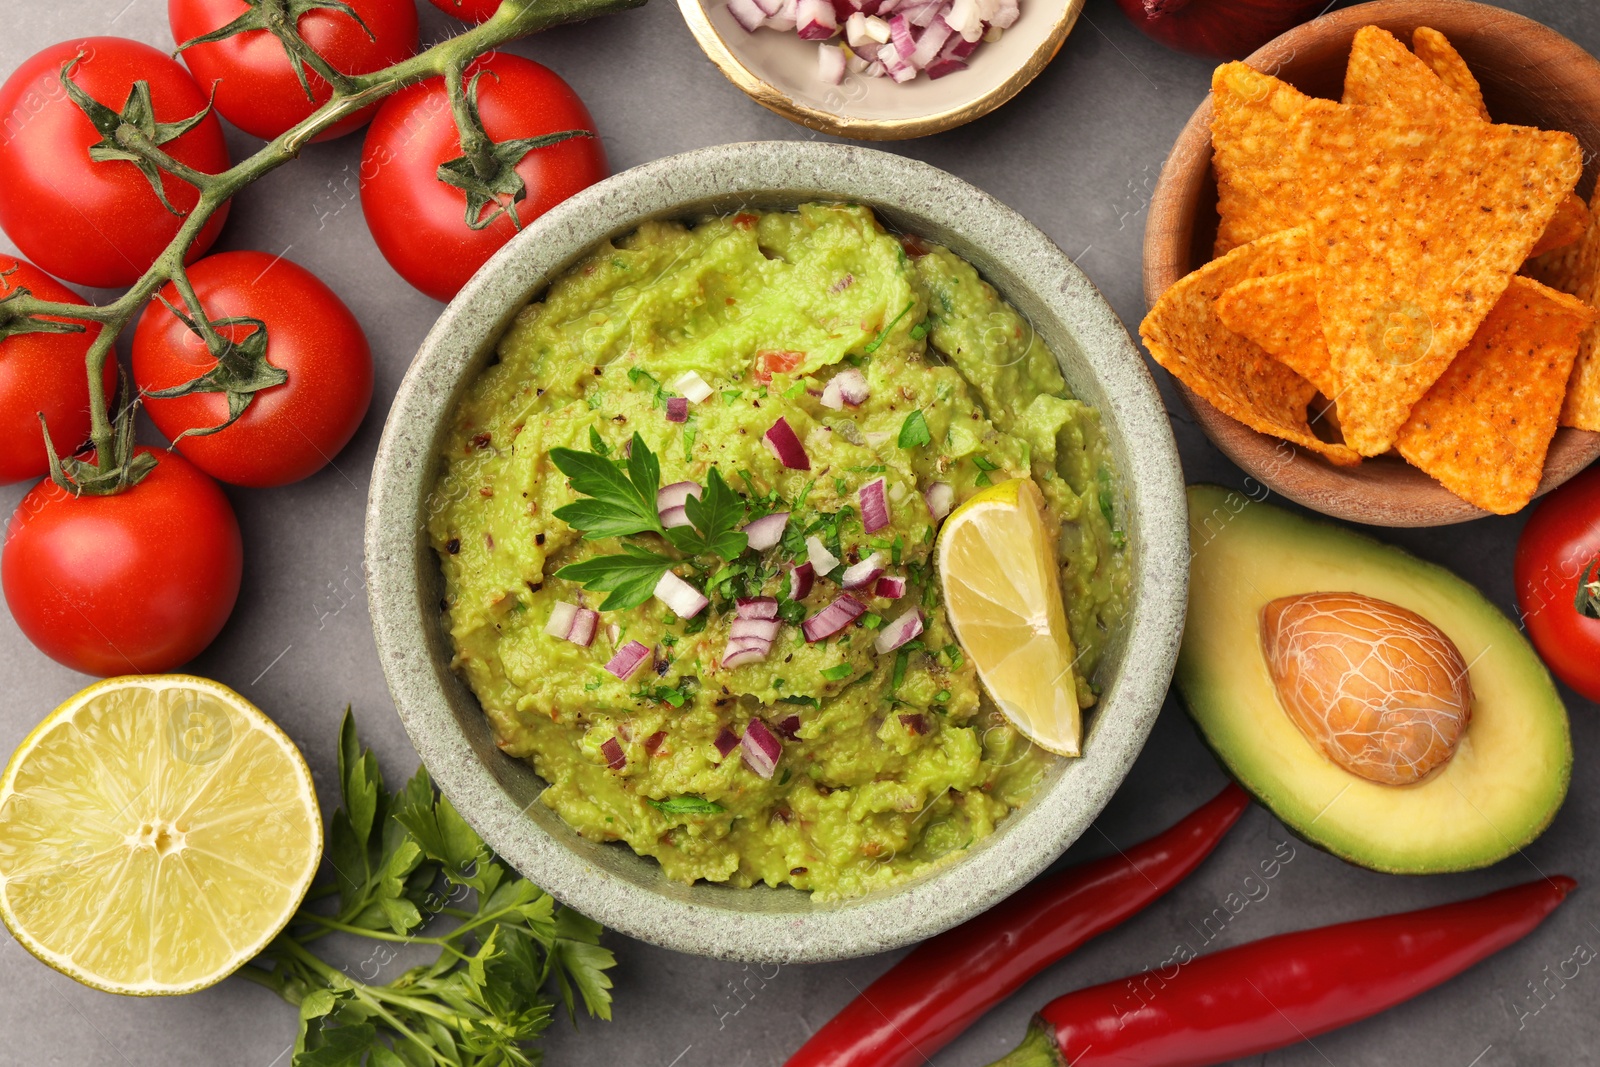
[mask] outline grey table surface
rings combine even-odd
[[[307,754],[328,810],[336,793],[333,756],[340,711],[351,704],[391,783],[411,773],[417,760],[394,713],[371,637],[362,579],[361,530],[373,455],[391,396],[441,306],[410,289],[383,261],[367,232],[355,191],[360,136],[316,146],[239,197],[218,247],[284,252],[329,281],[362,319],[377,357],[377,397],[357,437],[329,469],[291,488],[229,492],[244,528],[246,563],[241,602],[220,638],[190,669],[231,685],[273,715]],[[1209,62],[1172,53],[1138,35],[1109,0],[1092,0],[1055,63],[1014,101],[989,117],[948,134],[884,147],[936,164],[982,187],[1031,219],[1084,267],[1131,329],[1143,314],[1139,257],[1148,198],[1174,135],[1209,87]],[[988,1064],[1021,1038],[1028,1015],[1056,994],[1156,966],[1182,941],[1204,951],[1304,927],[1461,899],[1552,872],[1600,884],[1600,841],[1594,839],[1600,780],[1590,762],[1600,741],[1596,707],[1566,690],[1578,758],[1571,793],[1551,829],[1525,852],[1483,872],[1409,880],[1362,871],[1294,840],[1268,812],[1253,807],[1205,866],[1163,901],[1052,967],[932,1060],[941,1066]],[[1264,1065],[1492,1067],[1600,1063],[1600,976],[1582,966],[1600,945],[1600,900],[1582,890],[1530,937],[1443,987],[1378,1018],[1248,1062]],[[546,1043],[549,1064],[690,1067],[776,1064],[896,959],[893,954],[831,964],[765,968],[694,958],[608,934],[617,956],[614,1022],[553,1025]],[[46,969],[0,931],[0,1064],[288,1065],[296,1013],[266,990],[236,978],[192,996],[141,1001],[97,993]],[[593,110],[615,171],[706,144],[817,136],[751,103],[700,54],[671,0],[654,0],[643,10],[545,34],[514,46],[567,77]],[[1159,831],[1215,792],[1225,778],[1171,699],[1125,786],[1063,863],[1098,857]],[[3,0],[0,73],[54,41],[93,33],[133,37],[167,49],[172,44],[162,0]],[[0,632],[0,754],[9,752],[45,713],[88,681],[34,650],[6,615]],[[1382,536],[1462,573],[1508,611],[1513,603],[1510,567],[1520,516],[1430,531],[1386,532]],[[1162,379],[1188,478],[1241,485],[1243,476],[1204,439]],[[1543,21],[1591,49],[1600,48],[1600,7],[1581,0],[1520,0],[1505,5]],[[1200,925],[1287,839],[1291,861],[1208,941]],[[423,3],[423,40],[438,39],[456,25]],[[0,487],[0,511],[9,515],[25,487]],[[255,143],[230,128],[235,159]]]

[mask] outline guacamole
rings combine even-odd
[[[1110,501],[1114,479],[1097,412],[1069,395],[1055,359],[1016,311],[951,251],[887,232],[866,207],[818,203],[787,211],[643,225],[570,268],[517,318],[455,412],[430,510],[429,532],[445,573],[444,620],[455,647],[453,666],[482,703],[502,751],[530,762],[549,784],[541,800],[587,838],[624,842],[678,880],[794,886],[830,900],[883,888],[953,858],[1023,803],[1055,758],[1033,747],[995,711],[945,619],[932,558],[938,523],[925,494],[961,501],[1006,477],[1032,477],[1059,538],[1060,578],[1080,671],[1074,681],[1082,707],[1095,701],[1094,671],[1124,611],[1129,561]],[[683,550],[657,532],[591,537],[600,505],[573,511],[575,456],[620,480],[653,456],[661,486],[696,482],[703,523],[720,524],[720,547]],[[741,598],[774,598],[777,634],[763,657],[724,667]],[[556,572],[591,560],[629,556],[646,572],[636,607],[602,607],[619,594]],[[803,625],[841,598],[844,570],[876,554],[886,579],[848,590],[863,612],[835,634],[809,641]],[[682,619],[647,587],[667,565],[710,604]],[[789,513],[779,543],[758,552],[727,531],[776,511]],[[812,542],[840,561],[797,600],[794,566],[816,558]],[[875,648],[886,627],[917,609],[922,632],[884,653]],[[867,532],[861,490],[881,478],[888,522]],[[560,625],[575,607],[600,611],[592,641]],[[804,451],[798,459],[767,441],[781,418]],[[622,677],[606,666],[631,647],[647,657]],[[778,750],[775,764],[748,745],[759,737]],[[846,373],[862,388],[841,393],[833,378]]]

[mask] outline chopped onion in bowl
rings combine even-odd
[[[737,647],[730,646],[725,650],[722,660],[722,668],[731,669],[753,662],[763,661],[771,650],[767,647],[757,646]]]
[[[753,619],[768,620],[778,618],[779,601],[773,597],[754,597],[752,598],[739,598],[736,602],[736,616],[741,619]]]
[[[843,594],[819,613],[804,620],[802,627],[807,642],[814,642],[826,639],[841,631],[857,618],[865,612],[865,607],[848,594]]]
[[[763,779],[771,779],[782,753],[782,743],[761,719],[751,719],[746,728],[741,744],[743,761]]]
[[[799,601],[809,595],[814,581],[815,571],[813,565],[809,562],[796,565],[790,564],[790,589],[789,596],[791,600]]]
[[[779,417],[763,436],[763,441],[785,468],[800,470],[810,470],[810,461],[799,438],[783,417]]]
[[[632,640],[618,650],[603,668],[620,680],[626,681],[635,673],[640,666],[651,658],[651,652],[649,648],[636,640]]]
[[[874,642],[874,648],[881,655],[897,649],[923,632],[923,619],[920,609],[912,608],[885,626],[879,633]]]
[[[681,506],[690,495],[698,499],[702,494],[702,487],[692,481],[680,481],[663,487],[658,490],[656,502],[659,513],[669,508]]]
[[[701,592],[669,570],[663,573],[654,590],[654,596],[662,601],[682,619],[692,618],[707,607],[709,601]]]
[[[671,383],[671,388],[680,393],[692,403],[698,404],[710,397],[713,391],[710,385],[696,372],[691,370],[681,375]]]
[[[723,727],[714,741],[715,746],[721,755],[725,757],[735,748],[739,746],[741,740],[729,727]]]
[[[808,563],[813,567],[816,574],[825,576],[834,570],[841,562],[838,557],[833,555],[816,535],[811,535],[806,538],[806,544],[808,552]]]
[[[907,583],[905,577],[895,577],[885,576],[878,579],[874,587],[874,595],[888,599],[899,599],[905,595]]]
[[[863,560],[845,569],[840,579],[840,584],[846,589],[854,589],[875,581],[883,572],[881,553],[873,552]]]
[[[775,512],[750,522],[742,528],[747,537],[749,547],[758,551],[763,551],[779,543],[786,528],[790,516],[790,512]]]
[[[554,606],[544,631],[548,635],[562,639],[566,639],[571,632],[576,615],[579,610],[578,606],[570,603],[558,602]]]
[[[820,80],[826,84],[835,85],[841,84],[846,72],[847,56],[844,49],[826,41],[819,45],[818,75]]]
[[[937,481],[930,484],[924,492],[925,501],[932,517],[936,522],[946,517],[952,509],[954,504],[954,486],[947,482]]]
[[[823,406],[833,410],[841,410],[844,405],[841,388],[836,378],[829,381],[822,391],[819,401]]]
[[[565,602],[559,602],[554,606],[544,632],[555,637],[567,640],[582,647],[590,647],[598,629],[599,614],[595,611]]]
[[[685,397],[667,397],[665,417],[670,422],[682,423],[687,421],[689,400]]]
[[[691,525],[691,520],[688,518],[684,504],[662,510],[659,515],[663,529],[669,529]]]
[[[770,646],[777,636],[782,624],[779,619],[737,618],[730,627],[730,639],[735,641],[748,638],[756,638]]]
[[[890,517],[885,478],[881,476],[862,486],[858,493],[864,531],[870,534],[889,525]]]

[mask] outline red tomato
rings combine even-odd
[[[496,12],[500,5],[500,0],[430,0],[434,7],[467,22],[478,23],[484,22]]]
[[[1550,493],[1531,515],[1520,536],[1515,557],[1514,574],[1520,612],[1530,637],[1544,661],[1559,678],[1590,701],[1600,701],[1600,620],[1583,614],[1576,605],[1581,578],[1600,583],[1600,467],[1592,467]]]
[[[197,45],[180,53],[197,81],[207,89],[216,84],[216,110],[243,131],[268,141],[305,119],[332,96],[330,86],[308,66],[305,72],[314,100],[302,88],[281,42],[267,30],[252,30],[218,41]],[[297,28],[310,47],[342,74],[362,74],[388,67],[415,54],[419,25],[413,0],[345,0],[365,24],[366,29],[347,14],[331,8],[313,9],[300,17]],[[251,9],[241,0],[168,0],[168,17],[174,40],[182,43],[221,28]],[[374,113],[376,105],[355,113],[326,130],[317,140],[336,138],[361,127]]]
[[[753,377],[757,382],[765,384],[770,382],[774,373],[786,373],[793,370],[803,362],[806,353],[786,350],[768,350],[756,353]]]
[[[438,300],[449,301],[486,260],[518,231],[504,214],[479,231],[468,228],[465,193],[437,179],[438,166],[463,154],[441,77],[401,90],[383,104],[366,137],[360,176],[362,206],[369,227],[386,260],[412,285]],[[593,121],[581,100],[559,76],[535,62],[509,54],[488,53],[467,69],[467,78],[487,70],[479,85],[478,107],[488,136],[497,143],[573,129],[595,130]],[[605,153],[598,138],[575,138],[529,152],[515,169],[526,185],[527,197],[515,206],[517,217],[526,224],[570,196],[607,175]]]
[[[325,466],[356,432],[369,406],[373,388],[373,366],[369,346],[359,322],[339,297],[312,273],[289,260],[253,251],[219,253],[199,261],[188,271],[197,296],[210,318],[250,317],[267,323],[267,361],[289,373],[288,382],[260,391],[236,423],[217,434],[179,438],[184,430],[218,425],[227,420],[227,399],[224,393],[197,393],[169,399],[146,397],[145,408],[152,420],[182,454],[215,478],[238,485],[267,488],[301,480]],[[142,393],[179,386],[210,370],[216,363],[202,340],[158,301],[151,301],[141,317],[133,339],[132,374]],[[235,342],[243,339],[252,328],[236,325],[219,330]],[[171,284],[162,293],[177,308],[185,305]]]
[[[88,385],[85,360],[88,349],[100,330],[98,324],[88,323],[85,333],[65,334],[40,333],[20,334],[0,341],[0,485],[40,477],[48,471],[48,457],[37,414],[44,413],[58,455],[69,455],[88,439],[90,430]],[[85,303],[79,296],[27,262],[0,255],[0,299],[24,287],[39,299],[77,304]],[[108,404],[115,404],[116,361],[108,358],[103,378]]]
[[[24,634],[45,654],[74,670],[99,675],[166,672],[192,659],[213,640],[231,614],[241,582],[242,554],[240,530],[231,505],[216,484],[180,456],[155,451],[159,463],[138,485],[113,496],[73,496],[46,479],[25,496],[11,520],[0,566],[0,583],[12,614]]]
[[[0,87],[0,115],[5,116],[6,136],[0,140],[0,225],[25,257],[50,274],[89,287],[123,287],[135,282],[173,240],[184,220],[168,211],[137,166],[125,160],[92,161],[88,149],[102,140],[87,116],[68,97],[58,77],[63,67],[81,55],[70,77],[95,100],[120,113],[136,79],[149,82],[156,120],[173,123],[200,113],[208,101],[185,69],[165,54],[145,44],[113,37],[92,37],[55,44],[27,60]],[[161,147],[175,159],[201,172],[217,173],[230,166],[220,123],[209,114],[199,125]],[[161,176],[167,198],[178,211],[188,212],[199,201],[196,189],[175,177]],[[213,214],[188,254],[191,260],[202,255],[222,228],[226,207]]]

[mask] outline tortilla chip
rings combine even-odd
[[[1427,27],[1419,27],[1414,30],[1412,43],[1415,54],[1453,93],[1475,110],[1482,119],[1490,122],[1490,115],[1484,101],[1480,86],[1465,61],[1441,32]]]
[[[1243,336],[1311,382],[1324,397],[1335,399],[1339,391],[1324,338],[1316,300],[1316,273],[1313,267],[1243,281],[1222,293],[1216,304],[1217,315],[1227,328]]]
[[[1217,67],[1212,82],[1214,112],[1212,120],[1213,165],[1217,176],[1219,224],[1214,253],[1217,257],[1258,238],[1303,224],[1306,219],[1298,162],[1293,151],[1297,118],[1306,111],[1337,110],[1336,103],[1307,96],[1279,79],[1258,72],[1240,61]]]
[[[1583,238],[1578,242],[1529,262],[1524,270],[1528,275],[1564,293],[1571,294],[1593,307],[1600,298],[1600,211],[1591,211],[1591,219]],[[1600,322],[1586,330],[1580,344],[1560,419],[1561,425],[1592,431],[1600,431]],[[1595,207],[1600,208],[1600,189],[1597,189]]]
[[[1273,234],[1236,249],[1193,272],[1170,287],[1153,306],[1140,327],[1140,335],[1158,363],[1220,411],[1262,433],[1274,435],[1320,453],[1339,465],[1359,462],[1359,456],[1344,446],[1321,441],[1310,429],[1306,410],[1317,388],[1245,338],[1227,329],[1216,315],[1217,296],[1245,280],[1304,268],[1311,263],[1310,231],[1302,227]]]
[[[1512,514],[1525,506],[1537,491],[1550,441],[1553,436],[1581,335],[1594,319],[1595,311],[1580,300],[1523,277],[1516,277],[1463,351],[1413,409],[1394,442],[1402,456],[1468,502],[1496,514]]]
[[[1427,122],[1489,121],[1477,83],[1459,55],[1437,31],[1425,30],[1442,44],[1443,52],[1429,52],[1437,57],[1447,54],[1440,62],[1452,76],[1448,80],[1418,54],[1414,55],[1397,38],[1374,25],[1357,31],[1347,65],[1343,103],[1364,106],[1387,107]],[[1529,255],[1537,255],[1569,244],[1581,238],[1588,221],[1588,210],[1579,197],[1568,194]]]
[[[1493,123],[1422,124],[1389,109],[1346,106],[1329,111],[1304,110],[1300,158],[1315,241],[1324,258],[1318,277],[1318,303],[1335,376],[1340,381],[1339,414],[1347,442],[1364,456],[1386,452],[1413,406],[1466,345],[1581,174],[1581,148],[1571,134]]]
[[[1357,31],[1349,53],[1342,102],[1350,105],[1391,108],[1420,121],[1443,123],[1482,121],[1475,108],[1450,89],[1426,64],[1390,33],[1370,24]]]

